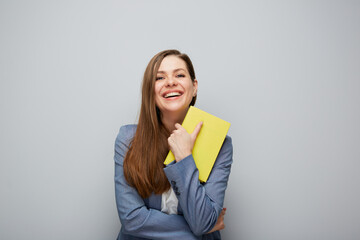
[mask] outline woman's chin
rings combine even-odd
[[[177,114],[185,112],[188,110],[188,105],[180,105],[176,106],[168,106],[162,109],[161,112],[165,113],[166,114]]]

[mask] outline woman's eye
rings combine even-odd
[[[181,74],[177,75],[177,77],[185,77],[185,75],[184,74]]]
[[[164,78],[162,77],[156,77],[156,80],[162,80]]]

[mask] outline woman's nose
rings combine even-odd
[[[167,78],[166,86],[176,86],[177,84],[176,78],[175,80],[173,77],[168,77],[170,78]]]

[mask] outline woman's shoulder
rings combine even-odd
[[[223,147],[224,149],[224,147],[227,148],[232,149],[233,145],[232,147],[232,138],[228,135],[227,134],[224,140],[222,148]]]
[[[223,143],[219,153],[218,156],[217,160],[215,164],[220,165],[224,164],[227,165],[231,166],[233,159],[233,148],[232,139],[230,136],[226,135],[226,136]]]
[[[138,124],[127,124],[122,126],[121,126],[119,131],[119,135],[121,134],[123,136],[129,136],[133,137],[136,131],[137,125]]]
[[[117,145],[119,144],[127,146],[129,146],[129,144],[133,138],[135,134],[137,126],[136,124],[127,124],[129,125],[125,125],[121,126],[117,136],[116,141]]]

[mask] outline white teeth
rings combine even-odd
[[[182,95],[178,92],[172,92],[167,94],[163,97],[167,98],[170,97],[178,96]]]

